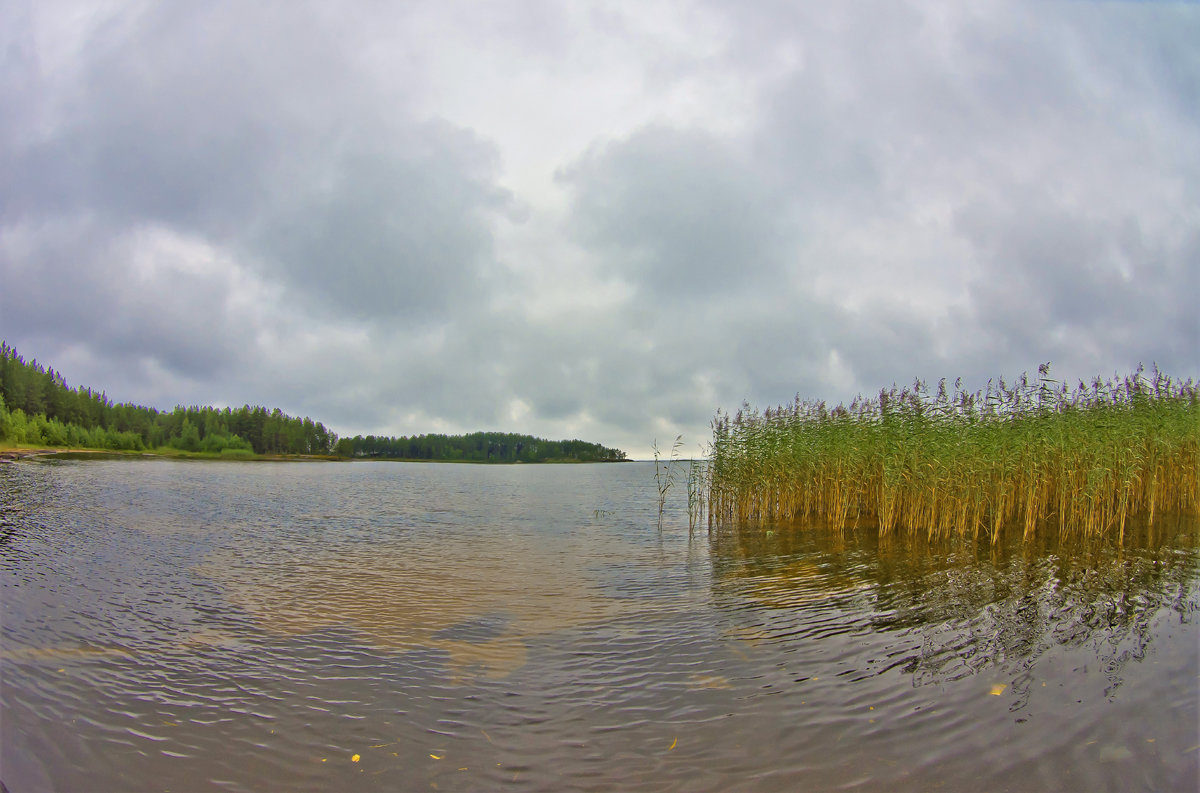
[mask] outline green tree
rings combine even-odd
[[[201,450],[201,442],[199,430],[191,421],[188,417],[184,417],[181,425],[180,434],[173,445],[182,450],[195,452]]]

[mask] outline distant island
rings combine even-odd
[[[433,434],[410,437],[360,436],[344,439],[309,417],[299,418],[260,406],[233,408],[178,406],[169,412],[130,403],[114,404],[103,391],[69,387],[61,374],[32,360],[27,363],[16,350],[0,340],[0,448],[41,447],[137,452],[234,459],[309,457],[495,463],[616,462],[627,460],[625,452],[578,440],[553,441],[526,435],[495,432],[477,432],[462,436]]]

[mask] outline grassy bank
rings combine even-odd
[[[1200,457],[1200,386],[1191,380],[1177,382],[1156,370],[1069,387],[1050,378],[1047,364],[1034,382],[1024,375],[1010,387],[1001,380],[971,394],[941,382],[933,393],[922,382],[830,409],[822,402],[800,402],[759,413],[746,406],[735,415],[717,414],[707,486],[710,523],[812,520],[838,531],[848,526],[877,526],[881,533],[924,533],[931,537],[990,535],[995,542],[1005,530],[1020,530],[1028,539],[1041,530],[1095,537],[1113,532],[1122,541],[1127,520],[1140,516],[1152,522],[1159,512],[1197,513]]]

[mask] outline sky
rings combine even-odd
[[[316,419],[343,436],[504,431],[599,442],[643,459],[681,434],[685,452],[702,453],[716,411],[805,400],[847,401],[895,383],[961,377],[970,389],[1051,363],[1051,375],[1070,380],[1128,373],[1141,362],[1177,377],[1200,377],[1200,4],[1147,2],[807,2],[764,0],[422,2],[250,0],[232,3],[0,1],[0,338],[79,384],[146,406],[257,404]]]

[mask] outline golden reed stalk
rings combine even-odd
[[[1019,529],[1026,540],[1047,529],[1093,537],[1113,533],[1122,542],[1127,521],[1167,512],[1197,514],[1200,461],[1200,386],[1190,379],[1177,383],[1154,367],[1148,377],[1143,367],[1127,377],[1081,383],[1073,390],[1049,377],[1049,364],[1044,364],[1035,383],[1024,375],[1009,388],[1002,379],[973,394],[961,391],[961,379],[949,393],[944,379],[932,395],[920,380],[906,389],[882,389],[877,398],[828,409],[823,402],[796,402],[760,413],[746,405],[734,416],[717,413],[707,479],[709,524],[815,520],[838,532],[848,525],[877,527],[883,535],[901,531],[937,537],[989,535],[994,543],[1008,527]]]

